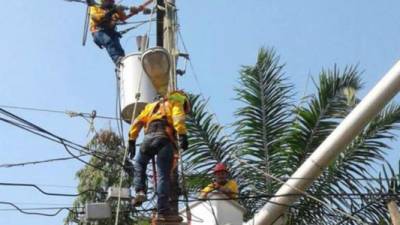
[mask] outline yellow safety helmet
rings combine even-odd
[[[191,110],[191,106],[189,98],[187,94],[181,90],[175,90],[177,91],[173,91],[167,94],[167,97],[168,101],[175,101],[179,102],[183,105],[185,113],[188,114]]]

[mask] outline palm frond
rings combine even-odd
[[[233,143],[223,133],[223,127],[215,121],[213,115],[206,111],[207,102],[204,101],[198,96],[191,95],[190,97],[192,104],[192,113],[187,117],[187,121],[189,145],[189,149],[183,153],[183,157],[186,173],[193,178],[191,183],[198,188],[205,182],[198,178],[198,176],[202,176],[206,181],[210,181],[211,176],[207,176],[216,162],[223,162],[231,168],[232,161],[228,160],[230,155],[234,148]],[[234,170],[231,170],[231,175],[235,176]]]
[[[274,163],[273,155],[281,149],[282,138],[288,129],[289,124],[290,110],[291,87],[288,83],[282,71],[283,67],[280,62],[273,49],[266,49],[262,48],[259,52],[256,64],[253,66],[244,66],[240,73],[240,87],[236,88],[236,99],[244,104],[234,113],[238,120],[233,124],[236,128],[235,132],[237,145],[241,148],[239,156],[248,159],[249,163],[254,165],[258,168],[270,173]],[[254,171],[249,169],[243,171],[242,177],[247,177],[255,183],[261,184],[258,182],[254,182],[256,177],[261,178],[262,182],[267,180],[257,172],[258,176],[254,176]],[[272,189],[270,182],[266,183],[270,193]]]

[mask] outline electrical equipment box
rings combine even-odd
[[[84,219],[87,221],[93,221],[98,220],[107,219],[111,218],[111,208],[109,204],[107,203],[87,203],[85,206],[85,210]]]
[[[120,195],[121,200],[130,200],[131,198],[131,192],[129,188],[122,188],[114,187],[110,187],[108,188],[107,201],[115,200],[119,198]]]
[[[130,123],[133,115],[135,117],[142,111],[146,104],[150,103],[154,101],[157,93],[150,79],[143,70],[140,53],[134,53],[126,56],[121,60],[121,64],[119,66],[118,71],[120,90],[121,116],[125,122]]]

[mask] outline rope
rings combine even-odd
[[[124,35],[130,31],[135,29],[149,22],[153,21],[155,20],[147,20],[147,21],[140,23],[139,24],[123,30],[118,32],[120,35]]]
[[[213,217],[215,221],[216,225],[219,225],[218,219],[217,218],[213,207],[210,200],[206,201],[209,203]]]
[[[118,193],[117,208],[115,220],[115,225],[118,225],[119,217],[121,202],[121,190],[120,192],[122,185],[123,178],[122,180],[124,170],[123,169],[125,165],[128,150],[126,146],[124,153],[123,159],[122,162],[123,166],[120,171],[120,176]],[[138,102],[140,98],[140,93],[139,93],[142,81],[142,78],[144,74],[144,70],[143,69],[139,78],[139,83],[136,94],[136,101]],[[132,123],[134,120],[134,116],[136,115],[137,107],[138,104],[135,104],[134,109],[132,113]],[[152,23],[149,23],[149,25],[147,33],[149,35],[151,31],[151,27]],[[149,17],[151,19],[154,13],[154,11],[153,10]],[[143,47],[142,52],[143,54],[145,50],[145,49]],[[152,3],[149,1],[148,1],[148,2]]]
[[[184,171],[184,167],[182,159],[180,157],[182,154],[182,149],[180,148],[179,147],[180,151],[179,158],[181,168],[182,184],[183,194],[185,202],[186,212],[187,219],[188,225],[191,225],[192,218],[192,214],[189,206],[188,199],[188,195],[187,191],[186,182]]]

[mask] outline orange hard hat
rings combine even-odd
[[[216,173],[216,172],[225,171],[227,172],[227,170],[226,166],[222,163],[217,163],[214,168],[213,172]]]

